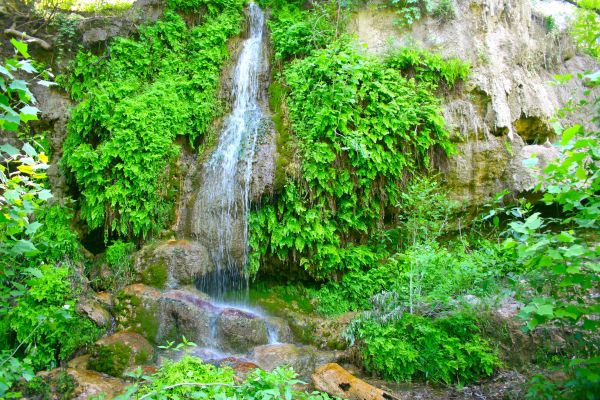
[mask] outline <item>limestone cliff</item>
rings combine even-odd
[[[503,189],[518,192],[526,191],[535,183],[531,173],[521,162],[535,152],[542,165],[557,152],[548,144],[553,138],[553,132],[548,121],[555,111],[573,95],[581,95],[583,88],[574,80],[565,86],[557,87],[549,85],[555,74],[576,73],[598,67],[591,58],[578,54],[566,32],[557,29],[547,32],[542,15],[533,10],[529,0],[453,0],[457,16],[449,21],[429,16],[402,30],[397,27],[395,13],[379,4],[370,4],[355,13],[350,29],[357,35],[366,52],[378,55],[399,46],[414,45],[434,51],[449,57],[458,57],[471,63],[472,69],[471,77],[461,90],[444,98],[444,115],[458,153],[439,164],[454,199],[477,205]]]

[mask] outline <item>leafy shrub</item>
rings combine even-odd
[[[433,11],[434,4],[432,0],[390,0],[391,5],[395,9],[398,16],[397,25],[401,27],[409,26],[418,21],[425,15]]]
[[[267,205],[250,215],[250,245],[253,252],[250,259],[250,269],[257,272],[261,257],[274,256],[281,260],[297,260],[312,277],[322,279],[337,271],[356,271],[377,264],[382,256],[378,233],[385,220],[393,218],[402,192],[403,178],[429,165],[430,155],[436,148],[447,151],[451,148],[439,107],[439,101],[430,90],[429,84],[423,86],[403,77],[400,71],[358,54],[353,48],[342,41],[334,43],[326,49],[314,51],[309,57],[293,61],[285,70],[285,79],[290,90],[287,100],[292,131],[298,143],[301,175],[291,177],[274,205]]]
[[[50,368],[57,366],[58,361],[67,360],[78,348],[92,343],[100,332],[93,322],[85,318],[78,316],[75,312],[76,301],[70,285],[68,268],[45,265],[38,270],[30,270],[34,277],[28,282],[29,290],[19,300],[17,305],[9,311],[10,328],[14,333],[17,341],[23,345],[23,352],[28,355],[33,367],[37,369]]]
[[[237,384],[234,378],[234,371],[228,367],[217,367],[204,363],[198,358],[186,356],[177,362],[168,361],[161,367],[157,373],[146,378],[145,384],[140,384],[130,387],[127,393],[119,397],[120,400],[136,398],[151,398],[172,399],[190,398],[231,399],[247,400],[256,399],[272,400],[279,399],[316,400],[330,400],[329,396],[318,392],[308,393],[295,390],[294,385],[301,382],[296,379],[296,373],[290,368],[277,368],[270,373],[259,369],[250,372],[243,383]]]
[[[206,133],[219,110],[218,92],[221,68],[228,56],[227,39],[239,32],[242,19],[242,0],[220,2],[201,2],[209,6],[202,25],[188,28],[181,16],[169,11],[157,22],[139,28],[139,39],[116,38],[111,41],[109,54],[97,56],[89,52],[80,52],[76,58],[66,84],[74,100],[79,102],[72,112],[62,162],[72,181],[80,190],[81,215],[91,229],[104,228],[107,234],[115,236],[143,236],[160,231],[170,220],[178,189],[177,162],[179,147],[173,143],[177,136],[186,136],[193,144]]]
[[[453,0],[439,0],[438,4],[437,4],[433,10],[433,15],[441,20],[446,21],[456,18],[457,12],[453,2]]]
[[[500,366],[499,358],[489,344],[479,336],[477,327],[473,318],[463,314],[434,318],[434,319],[406,313],[398,319],[382,322],[367,318],[354,321],[349,334],[358,344],[362,352],[364,364],[367,370],[375,372],[387,379],[398,381],[410,380],[417,378],[433,382],[453,383],[454,382],[467,383],[492,374],[494,369]]]
[[[328,14],[320,8],[315,8],[308,10],[302,10],[296,6],[287,4],[277,9],[274,18],[268,22],[271,31],[272,39],[274,44],[275,58],[279,60],[287,60],[296,57],[303,57],[308,55],[315,49],[325,48],[335,37],[336,32],[335,27],[331,21]]]

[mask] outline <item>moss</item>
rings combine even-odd
[[[97,345],[93,347],[88,365],[90,369],[117,377],[121,376],[129,364],[132,354],[132,350],[121,342],[108,345]]]
[[[145,362],[149,360],[150,356],[149,356],[148,352],[142,349],[136,355],[134,360],[136,365],[140,365],[145,363]]]
[[[166,263],[162,258],[161,260],[153,264],[146,268],[142,274],[141,279],[144,284],[155,287],[161,289],[165,287],[167,281],[168,275],[168,268]]]
[[[276,192],[280,191],[286,183],[286,172],[293,159],[293,155],[289,125],[285,113],[285,104],[286,88],[280,83],[276,81],[269,86],[269,104],[272,114],[272,118],[277,134],[276,141],[278,158],[276,160],[274,183],[274,188]]]
[[[117,300],[113,311],[119,322],[118,328],[121,330],[128,330],[140,334],[152,343],[156,344],[156,337],[158,333],[159,325],[158,308],[156,304],[149,305],[145,305],[139,297],[126,294],[122,291],[117,296]]]

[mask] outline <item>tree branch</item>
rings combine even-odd
[[[9,36],[13,36],[26,41],[27,42],[36,43],[45,50],[51,50],[52,46],[46,41],[42,39],[27,35],[25,32],[20,32],[12,27],[4,30],[4,34]]]

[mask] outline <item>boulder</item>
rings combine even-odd
[[[152,346],[142,335],[132,332],[118,332],[110,336],[101,339],[93,346],[87,366],[93,370],[106,373],[110,375],[120,377],[126,370],[136,366],[144,364],[152,359],[154,351]]]
[[[94,299],[87,299],[83,298],[85,299],[80,299],[77,305],[77,312],[93,321],[97,326],[105,328],[110,328],[112,321],[110,313],[103,306],[100,302]]]
[[[288,343],[293,342],[294,338],[290,327],[286,320],[282,318],[278,317],[266,317],[269,333],[269,343]]]
[[[135,262],[135,267],[139,280],[145,284],[158,288],[178,288],[184,285],[193,285],[195,281],[214,270],[214,266],[206,249],[201,243],[184,240],[171,240],[157,245],[145,247],[139,252]]]
[[[238,309],[232,308],[226,308],[220,314],[217,321],[217,336],[220,342],[219,344],[222,350],[240,353],[245,353],[255,346],[268,344],[269,340],[269,336],[266,321],[255,314]]]
[[[41,378],[50,386],[52,393],[52,398],[68,398],[74,400],[85,400],[102,395],[104,399],[111,399],[119,395],[125,391],[126,383],[121,379],[113,377],[94,371],[69,367],[66,369],[59,368],[49,371],[43,371],[36,375]]]
[[[115,318],[117,330],[136,332],[142,335],[151,342],[155,342],[157,337],[160,323],[159,300],[161,296],[161,292],[151,287],[141,284],[135,284],[126,287],[116,295],[113,313]]]
[[[163,343],[167,341],[173,341],[180,342],[182,336],[193,342],[200,346],[212,346],[215,344],[213,334],[211,328],[219,313],[220,309],[198,294],[193,292],[180,290],[172,290],[164,293],[160,299],[160,318],[159,329],[157,337],[157,343]]]
[[[316,390],[328,393],[330,395],[350,400],[392,400],[398,398],[389,393],[375,387],[351,374],[339,365],[335,363],[329,363],[317,368],[312,376],[312,381]]]
[[[293,367],[301,379],[308,380],[317,366],[326,363],[338,361],[342,358],[343,353],[335,351],[320,351],[312,346],[300,346],[292,344],[273,344],[255,347],[250,354],[248,358],[256,363],[262,370],[271,371],[276,368],[285,365]]]

